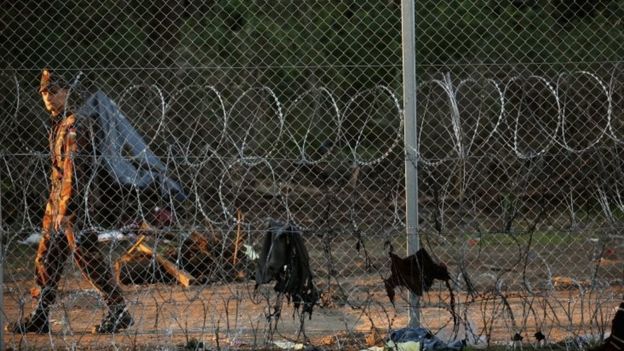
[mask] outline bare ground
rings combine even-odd
[[[114,335],[93,335],[90,329],[103,317],[104,307],[95,290],[75,274],[62,283],[60,300],[52,311],[52,332],[45,335],[19,335],[5,333],[4,339],[5,347],[16,349],[139,349],[146,348],[171,349],[201,345],[231,349],[252,349],[273,347],[272,341],[304,342],[304,335],[299,332],[300,320],[287,301],[283,301],[283,311],[276,330],[272,330],[266,317],[277,299],[269,286],[263,287],[255,296],[253,282],[184,287],[160,284],[145,286],[128,286],[124,288],[135,322],[133,327]],[[533,333],[541,330],[551,342],[592,334],[598,336],[608,328],[624,288],[617,286],[593,291],[567,287],[545,293],[507,292],[501,295],[491,292],[484,292],[472,298],[462,293],[455,296],[457,317],[460,321],[458,338],[465,338],[467,329],[472,342],[508,343],[516,331],[524,337],[524,342],[534,342]],[[385,295],[379,276],[369,275],[342,281],[340,285],[319,283],[323,296],[321,306],[316,307],[311,319],[305,318],[304,330],[310,344],[329,349],[361,349],[371,345],[382,343],[389,330],[407,326],[408,313],[407,294],[402,290],[395,309]],[[441,285],[422,298],[421,323],[447,341],[454,337],[452,315],[449,308],[450,298]],[[32,282],[27,280],[4,284],[4,322],[15,320],[32,309],[32,301],[28,292]]]

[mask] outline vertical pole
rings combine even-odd
[[[418,173],[416,156],[413,150],[417,149],[416,95],[415,23],[415,9],[414,0],[401,0],[402,26],[402,55],[403,77],[403,105],[405,152],[405,177],[407,254],[411,255],[419,249],[418,226]],[[409,302],[409,327],[416,327],[420,325],[419,300],[417,295],[410,293]]]
[[[4,289],[3,270],[5,262],[3,242],[4,238],[5,232],[0,226],[0,350],[5,350],[4,343],[4,312],[5,314],[4,305],[4,300],[3,291]]]
[[[1,188],[0,190],[0,350],[5,350],[4,339],[4,316],[5,312],[4,297],[3,293],[4,291],[4,281],[3,272],[5,263],[4,250],[4,243],[6,232],[4,229],[2,218],[2,202],[3,196]],[[2,184],[2,178],[0,178],[0,184]]]

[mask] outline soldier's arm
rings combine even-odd
[[[92,174],[93,160],[93,131],[89,118],[78,116],[76,120],[68,130],[67,133],[63,170],[64,175],[61,189],[61,199],[59,207],[59,214],[61,217],[74,216],[76,221],[84,221],[85,209],[86,205],[84,201],[88,191],[88,185],[89,179]]]
[[[45,207],[42,222],[42,234],[49,233],[52,226],[53,220],[53,212],[52,207],[51,200],[48,200]]]
[[[63,158],[62,172],[63,174],[58,209],[56,215],[55,226],[58,228],[65,217],[71,215],[71,211],[68,211],[74,195],[75,161],[81,156],[78,154],[77,135],[77,130],[74,124],[68,128],[65,141],[65,148]]]

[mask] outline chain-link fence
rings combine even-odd
[[[0,73],[1,77],[0,218],[2,242],[4,345],[12,349],[205,348],[225,349],[291,347],[303,342],[325,349],[361,349],[382,342],[390,331],[407,326],[408,290],[399,288],[394,306],[388,298],[384,282],[391,274],[389,251],[405,256],[405,160],[418,164],[419,245],[450,271],[450,291],[439,281],[420,300],[421,324],[446,341],[463,338],[472,344],[549,341],[579,346],[604,337],[623,290],[624,238],[620,231],[624,214],[622,153],[624,0],[416,1],[417,147],[406,146],[403,139],[401,5],[399,0],[297,1],[181,0],[2,1]],[[41,81],[45,66],[52,75]],[[297,291],[287,289],[297,280]]]

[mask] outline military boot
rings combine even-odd
[[[44,334],[49,332],[49,311],[45,308],[39,307],[23,320],[12,323],[7,324],[5,329],[9,332],[16,333],[35,333]]]
[[[134,322],[132,317],[125,306],[121,305],[122,306],[118,306],[110,307],[107,315],[103,319],[99,325],[94,326],[93,333],[101,334],[105,334],[114,333],[120,330],[125,329],[131,326]]]

